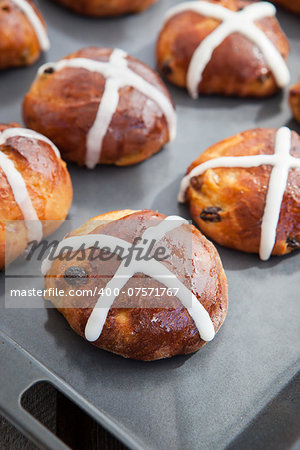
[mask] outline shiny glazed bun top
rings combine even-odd
[[[84,15],[99,17],[106,16],[115,16],[132,13],[137,13],[143,11],[159,0],[53,0],[67,7],[77,13]]]
[[[210,1],[200,0],[186,2],[175,6],[167,12],[165,21],[157,42],[157,60],[159,69],[168,80],[181,87],[186,87],[193,98],[197,98],[198,94],[216,94],[259,97],[273,94],[280,88],[285,87],[289,82],[290,77],[286,62],[289,51],[288,41],[275,17],[276,9],[272,4],[265,2],[251,2],[243,0],[230,0]]]
[[[0,69],[4,69],[17,66],[29,65],[35,62],[38,58],[42,50],[47,51],[50,47],[45,24],[40,12],[33,1],[29,0],[0,0]]]
[[[92,168],[98,163],[124,165],[134,164],[147,158],[158,151],[168,141],[175,138],[176,130],[176,115],[172,101],[166,87],[152,69],[118,49],[92,48],[85,48],[55,63],[48,63],[41,67],[37,78],[25,98],[23,108],[25,122],[29,127],[45,134],[59,147],[65,159]]]
[[[300,135],[284,127],[278,130],[272,129],[256,129],[243,132],[214,145],[204,152],[189,168],[187,174],[183,179],[178,197],[179,201],[187,201],[193,218],[203,232],[220,244],[246,252],[259,253],[262,260],[266,260],[272,255],[283,255],[300,248]]]
[[[21,128],[18,124],[0,125],[0,268],[4,267],[6,249],[7,263],[14,259],[23,252],[29,241],[39,241],[57,229],[68,213],[72,199],[72,184],[65,163],[61,160],[58,149],[49,139],[31,130]]]
[[[44,261],[43,270],[48,297],[64,316],[75,331],[98,347],[121,355],[125,357],[144,360],[152,360],[195,351],[212,339],[225,318],[227,307],[227,283],[220,259],[213,245],[194,227],[185,220],[176,216],[168,217],[150,210],[140,211],[123,210],[104,214],[87,222],[64,239],[51,257]],[[83,289],[89,293],[86,297],[70,295],[73,289]],[[135,252],[131,260],[124,257],[135,245]],[[63,290],[66,295],[57,297],[55,288]],[[125,249],[121,259],[119,248]],[[68,257],[64,258],[65,253],[64,249],[68,249]],[[85,248],[84,255],[77,251]],[[144,253],[136,253],[141,247]]]

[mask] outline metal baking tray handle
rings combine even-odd
[[[61,450],[70,449],[57,436],[50,431],[21,406],[21,401],[22,395],[31,387],[37,383],[42,382],[50,383],[56,389],[63,394],[76,405],[105,428],[110,433],[114,435],[128,447],[137,450],[145,449],[145,447],[139,439],[131,435],[128,431],[98,409],[85,399],[69,385],[50,370],[40,363],[31,355],[7,335],[0,330],[0,380],[5,389],[0,389],[0,413],[29,439],[41,449]]]
[[[52,433],[21,406],[21,398],[24,392],[34,384],[40,381],[47,381],[55,385],[51,376],[49,377],[46,369],[32,358],[28,358],[28,353],[6,335],[0,331],[0,363],[1,383],[6,389],[0,389],[0,411],[3,416],[26,436],[31,441],[40,448],[45,449],[65,450],[69,448],[56,436]]]

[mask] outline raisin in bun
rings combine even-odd
[[[51,258],[44,261],[42,269],[45,276],[45,288],[48,293],[47,297],[64,316],[74,331],[91,342],[97,347],[129,358],[148,361],[194,352],[212,339],[224,320],[227,312],[227,282],[218,253],[212,244],[194,227],[185,220],[176,216],[168,217],[150,210],[138,211],[122,210],[101,215],[87,222],[64,239]],[[117,256],[116,245],[131,247],[138,238],[138,247],[144,243],[149,248],[154,243],[147,259],[135,257],[127,264],[126,259]],[[71,295],[71,291],[76,293],[77,288],[81,292],[89,290],[89,294],[82,296]],[[65,245],[72,249],[67,259],[63,257]],[[66,291],[63,297],[55,297],[56,288]],[[84,243],[86,249],[83,257],[77,251]],[[159,258],[156,254],[159,248],[164,250],[164,255]],[[105,259],[100,259],[100,252],[106,247]],[[107,254],[113,256],[108,261]]]
[[[295,119],[299,122],[300,122],[300,79],[299,82],[291,87],[290,89],[289,96],[289,100],[293,115]]]
[[[300,0],[272,0],[273,3],[279,6],[281,6],[295,13],[300,14]]]
[[[35,240],[39,241],[44,237],[52,233],[61,225],[61,221],[65,219],[70,207],[72,199],[72,184],[65,164],[61,159],[57,148],[45,137],[31,130],[21,128],[19,124],[0,125],[0,266],[1,270],[7,264],[22,254],[28,243]]]
[[[264,2],[251,2],[243,0],[221,0],[217,2],[203,0],[183,3],[176,6],[168,12],[157,42],[157,62],[159,70],[168,80],[178,86],[187,88],[191,96],[195,98],[200,94],[216,94],[246,97],[263,97],[273,94],[288,84],[289,80],[289,72],[285,62],[289,53],[289,46],[288,41],[275,17],[276,8],[271,4]]]
[[[266,260],[271,255],[284,255],[300,247],[300,136],[284,127],[278,130],[272,129],[256,129],[243,132],[216,144],[205,151],[189,168],[186,177],[182,180],[178,201],[186,201],[189,206],[192,217],[203,233],[222,245],[250,253],[259,253],[262,260]]]
[[[4,69],[19,66],[26,66],[35,62],[39,57],[42,50],[46,51],[49,47],[49,43],[47,35],[46,28],[42,15],[32,0],[0,0],[0,69]]]
[[[49,63],[41,67],[38,76],[25,98],[23,107],[25,124],[29,127],[46,135],[60,148],[64,159],[92,168],[99,163],[106,164],[129,165],[141,162],[160,150],[163,145],[176,136],[176,116],[173,104],[167,89],[154,71],[147,66],[118,49],[92,48],[85,48],[56,63]]]
[[[127,14],[132,13],[138,13],[148,8],[158,0],[155,0],[87,0],[54,0],[57,2],[79,14],[97,17],[108,16],[115,16]]]

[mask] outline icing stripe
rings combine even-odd
[[[48,144],[52,149],[56,156],[60,159],[60,153],[58,149],[50,139],[39,133],[32,130],[23,128],[14,127],[12,128],[8,128],[6,129],[2,132],[0,132],[0,145],[3,145],[9,139],[15,137],[23,137],[27,138],[31,140],[39,140],[44,142]]]
[[[25,0],[12,0],[18,7],[27,17],[33,27],[39,42],[42,50],[46,51],[50,49],[50,44],[46,30],[44,26],[39,17],[32,6]]]
[[[35,210],[33,206],[24,180],[21,174],[15,167],[12,161],[8,157],[7,155],[0,151],[0,167],[3,171],[12,190],[15,200],[19,207],[24,217],[25,224],[27,229],[28,241],[36,240],[40,241],[42,239],[43,233],[42,225],[38,218]]]
[[[178,288],[179,292],[177,296],[187,310],[194,321],[201,338],[206,341],[210,341],[214,338],[215,332],[212,322],[208,313],[199,301],[196,296],[179,281],[173,273],[157,260],[152,259],[146,262],[132,260],[128,267],[125,267],[125,260],[121,263],[113,278],[109,281],[104,289],[104,293],[109,293],[111,287],[111,295],[100,296],[87,322],[85,330],[85,335],[86,339],[93,342],[97,340],[101,334],[109,311],[116,297],[114,293],[121,290],[130,279],[137,273],[142,273],[160,282],[170,289]],[[100,235],[92,235],[72,236],[63,240],[59,245],[55,252],[53,258],[58,257],[63,248],[71,247],[74,252],[83,246],[88,248],[96,245],[102,247],[109,245],[111,249],[118,245],[127,250],[133,245],[116,237],[98,234]],[[145,238],[147,241],[155,239],[157,242],[161,239],[169,232],[179,227],[184,224],[189,224],[186,220],[176,216],[170,216],[163,220],[156,226],[147,228],[142,237],[138,247],[143,246],[142,243]],[[45,276],[51,267],[52,263],[48,258],[42,263],[42,272]],[[144,246],[146,248],[147,242]]]
[[[147,228],[143,234],[143,239],[151,240],[154,239],[158,242],[169,232],[176,228],[180,227],[182,225],[189,224],[189,222],[185,219],[179,216],[172,215],[167,217],[157,225]]]
[[[87,137],[87,143],[86,166],[91,169],[95,167],[100,159],[103,142],[103,140],[107,132],[112,119],[117,109],[119,102],[119,90],[121,86],[119,81],[114,78],[108,78],[106,82],[104,91],[93,126],[89,131]],[[126,69],[127,65],[126,59],[127,54],[120,49],[115,49],[112,53],[109,59],[110,63],[119,65]]]
[[[196,167],[187,175],[183,178],[178,195],[178,202],[185,202],[185,194],[190,184],[191,178],[202,175],[207,170],[218,168],[246,168],[257,167],[263,165],[269,165],[273,166],[270,178],[266,199],[266,203],[261,227],[260,258],[263,260],[268,260],[272,253],[276,240],[276,234],[283,197],[287,183],[290,168],[296,168],[300,169],[300,158],[293,157],[290,153],[291,145],[291,131],[286,127],[281,127],[276,134],[275,153],[271,155],[258,155],[234,157],[222,157],[209,160]]]
[[[275,16],[276,12],[276,8],[268,2],[259,2],[245,7],[243,10],[236,12],[231,11],[223,6],[202,1],[188,2],[179,5],[169,10],[166,16],[166,21],[175,15],[187,11],[193,11],[201,15],[214,18],[223,22],[202,41],[195,51],[190,62],[187,75],[187,87],[192,97],[197,99],[198,95],[198,87],[205,69],[212,57],[214,50],[231,34],[237,32],[243,35],[255,44],[261,51],[279,87],[283,88],[290,82],[290,75],[286,63],[278,50],[265,34],[253,21]]]
[[[53,68],[57,71],[67,68],[81,68],[93,72],[100,73],[107,79],[103,96],[100,102],[97,114],[94,122],[88,133],[87,138],[86,166],[93,169],[100,160],[103,140],[107,132],[113,116],[117,109],[119,101],[119,89],[123,87],[128,86],[135,88],[158,105],[166,118],[169,128],[170,140],[174,139],[176,135],[176,114],[173,105],[164,93],[133,71],[128,67],[127,54],[123,51],[119,49],[115,49],[112,53],[108,62],[101,62],[86,58],[75,58],[62,60],[55,63],[47,63],[40,67],[38,74],[39,77],[47,68]]]
[[[273,168],[270,177],[263,219],[261,229],[260,258],[267,261],[270,257],[276,241],[276,234],[283,198],[286,188],[290,168],[293,167],[293,157],[290,156],[291,142],[291,132],[288,128],[284,127],[278,130],[276,137]],[[298,168],[300,168],[300,161],[298,158]]]
[[[0,151],[0,167],[3,171],[12,190],[16,202],[21,210],[27,230],[28,241],[36,240],[39,241],[43,238],[43,229],[42,224],[39,220],[31,200],[24,180],[20,172],[16,168],[12,160],[4,153]],[[46,137],[32,130],[15,127],[6,129],[2,132],[0,132],[0,146],[5,145],[8,140],[15,137],[23,137],[32,140],[40,140],[50,145],[53,151],[58,158],[60,158],[60,154],[56,146]]]
[[[106,81],[105,88],[97,113],[95,121],[93,125],[90,129],[87,135],[87,150],[85,163],[87,167],[91,169],[95,167],[100,159],[103,140],[107,132],[112,119],[117,109],[119,102],[119,88],[120,86],[117,80],[111,78]]]

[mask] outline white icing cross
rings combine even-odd
[[[38,241],[42,240],[43,232],[42,224],[39,220],[36,212],[31,200],[24,180],[20,172],[18,171],[13,162],[4,152],[0,151],[0,167],[3,171],[12,190],[16,202],[22,212],[27,230],[28,241],[36,240]],[[16,137],[23,137],[32,140],[39,140],[44,142],[51,146],[56,156],[59,158],[60,156],[58,149],[49,139],[38,133],[32,130],[15,127],[13,128],[9,128],[0,133],[0,147],[6,143],[10,139]]]
[[[218,168],[244,168],[257,167],[263,165],[269,165],[273,166],[270,178],[269,183],[261,229],[260,256],[261,260],[269,260],[276,241],[276,233],[284,194],[286,189],[289,172],[290,168],[295,168],[300,169],[300,158],[293,157],[290,153],[291,145],[291,132],[287,127],[283,127],[277,130],[274,155],[261,155],[222,157],[209,160],[196,167],[187,175],[183,178],[178,196],[178,202],[185,202],[185,193],[189,186],[191,178],[201,175],[207,170]]]
[[[119,89],[123,87],[128,86],[135,88],[158,105],[165,116],[169,127],[170,140],[174,139],[176,135],[176,114],[173,106],[164,93],[128,67],[127,54],[123,51],[119,49],[115,49],[112,53],[108,62],[101,62],[86,58],[75,58],[62,60],[55,63],[47,63],[40,67],[37,75],[41,75],[46,69],[53,68],[56,70],[60,70],[64,68],[80,68],[101,74],[107,78],[104,91],[94,123],[88,133],[86,144],[87,149],[85,165],[91,169],[95,167],[99,161],[101,154],[103,140],[107,132],[112,119],[117,109],[119,102]]]
[[[25,0],[12,0],[18,7],[27,17],[33,27],[39,42],[42,50],[46,51],[50,49],[50,44],[46,30],[44,26],[39,17],[32,6]]]
[[[187,87],[191,96],[196,99],[198,96],[198,86],[202,79],[203,72],[211,59],[214,51],[227,37],[233,33],[239,33],[243,35],[255,44],[260,49],[265,59],[267,64],[272,72],[279,87],[283,88],[290,82],[290,75],[286,63],[280,53],[267,36],[254,22],[262,19],[266,17],[273,17],[276,13],[276,8],[271,4],[267,2],[260,2],[252,4],[237,12],[232,11],[220,5],[209,3],[205,1],[190,1],[171,8],[167,13],[166,20],[182,12],[189,11],[193,11],[201,15],[214,18],[223,22],[202,41],[195,51],[190,62],[187,75]]]
[[[169,289],[178,289],[178,297],[193,319],[198,330],[201,338],[206,341],[210,341],[214,338],[215,332],[212,322],[208,313],[192,292],[168,270],[166,266],[153,258],[147,261],[137,261],[133,258],[127,268],[125,266],[126,260],[122,261],[114,276],[107,284],[103,291],[112,294],[100,296],[88,320],[85,330],[85,335],[86,339],[93,342],[97,340],[101,334],[109,311],[116,297],[115,292],[121,292],[126,283],[137,273],[142,273],[164,284]],[[86,249],[95,246],[114,248],[118,246],[127,250],[133,245],[121,239],[111,236],[99,234],[89,234],[91,235],[72,236],[63,240],[56,249],[53,258],[57,258],[65,247],[71,248],[73,252],[83,247]],[[143,244],[144,239],[151,241],[154,239],[158,242],[169,232],[179,227],[184,224],[189,224],[186,220],[177,216],[169,216],[157,225],[146,229],[142,236],[139,247],[147,248],[147,243]],[[52,264],[48,257],[43,261],[42,268],[42,272],[45,276],[50,269]]]

